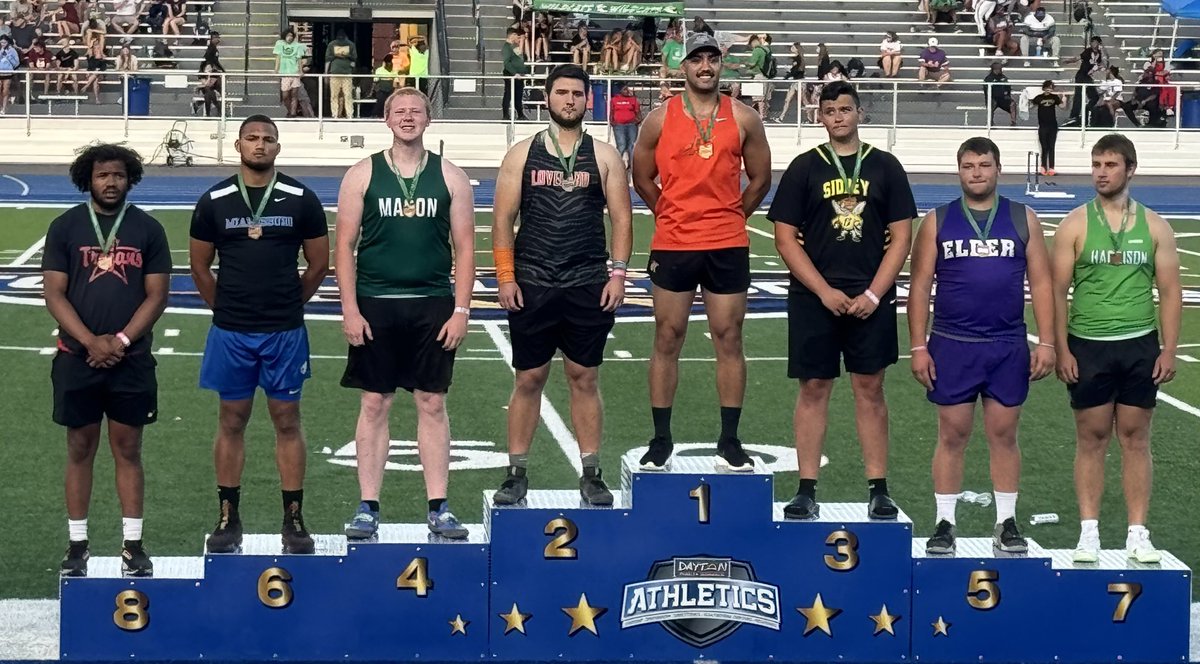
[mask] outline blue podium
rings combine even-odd
[[[521,506],[496,507],[483,495],[482,525],[471,525],[468,541],[454,542],[430,535],[424,525],[384,525],[376,542],[349,543],[339,535],[321,535],[313,556],[280,555],[279,535],[248,535],[241,553],[187,558],[158,558],[153,579],[121,579],[118,558],[93,558],[89,577],[61,581],[61,658],[66,660],[493,661],[596,661],[963,662],[967,661],[1158,662],[1187,661],[1191,573],[1174,555],[1151,567],[1129,562],[1122,551],[1106,551],[1098,565],[1073,566],[1068,551],[1047,551],[1032,541],[1028,555],[1008,556],[995,552],[989,539],[960,538],[958,556],[928,557],[907,515],[890,522],[869,521],[863,503],[824,503],[819,521],[785,521],[782,503],[774,503],[773,477],[766,473],[718,473],[711,456],[677,456],[667,472],[643,472],[636,467],[642,449],[624,456],[614,507],[591,508],[572,490],[531,491]]]

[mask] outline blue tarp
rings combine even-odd
[[[1162,10],[1177,18],[1191,18],[1200,19],[1200,0],[1162,0]]]

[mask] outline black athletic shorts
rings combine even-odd
[[[730,294],[745,293],[750,285],[749,252],[748,246],[722,249],[690,251],[664,250],[651,250],[648,265],[648,273],[653,284],[665,290],[675,292],[694,292],[698,284],[706,291],[716,294]]]
[[[836,316],[823,305],[819,297],[811,293],[791,291],[788,297],[788,322],[789,344],[788,377],[796,379],[833,379],[840,375],[840,360],[844,359],[846,371],[853,374],[870,375],[875,374],[898,361],[897,316],[895,298],[890,294],[884,296],[875,311],[866,320],[847,315]]]
[[[1068,335],[1068,348],[1077,361],[1079,376],[1078,382],[1067,386],[1071,408],[1080,410],[1112,403],[1148,409],[1155,408],[1158,389],[1153,380],[1153,369],[1160,352],[1157,331],[1129,340],[1107,341],[1090,340]]]
[[[513,356],[513,367],[518,370],[529,370],[545,365],[559,349],[567,359],[584,367],[596,367],[601,364],[608,334],[614,326],[615,313],[603,311],[600,302],[605,282],[580,286],[559,288],[520,284],[523,300],[522,310],[508,313]]]
[[[364,297],[359,299],[359,310],[371,328],[372,336],[361,346],[349,346],[347,365],[341,381],[341,386],[381,394],[392,394],[398,389],[436,393],[446,393],[451,385],[455,350],[446,351],[437,339],[442,328],[454,313],[454,299],[450,297],[384,298]]]
[[[51,374],[53,393],[53,421],[62,426],[77,428],[101,422],[106,415],[109,420],[129,426],[139,427],[156,421],[158,411],[157,400],[156,359],[149,352],[126,356],[111,369],[93,368],[87,364],[86,357],[59,350],[53,359]]]

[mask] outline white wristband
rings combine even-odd
[[[470,318],[471,310],[467,307],[457,306],[453,309],[455,314],[463,314]]]
[[[864,290],[864,295],[875,305],[879,305],[880,301],[877,295],[875,295],[870,289]]]

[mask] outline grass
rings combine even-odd
[[[65,462],[64,430],[50,421],[49,355],[55,323],[43,308],[0,297],[0,353],[7,379],[0,415],[4,435],[0,444],[0,503],[14,536],[0,540],[0,598],[51,598],[57,591],[57,567],[67,537],[61,473]],[[217,408],[217,396],[196,387],[208,316],[170,312],[156,325],[161,419],[145,431],[147,544],[154,555],[197,555],[217,514],[211,455]],[[314,376],[305,389],[303,408],[309,453],[305,506],[309,527],[315,532],[338,532],[357,502],[356,472],[333,454],[353,438],[358,395],[337,385],[344,366],[345,343],[336,320],[310,320]],[[451,476],[450,500],[461,518],[480,521],[481,491],[495,487],[503,475],[506,403],[513,376],[483,324],[476,322],[460,352],[448,404],[455,441],[479,441],[455,454],[459,464],[473,458],[491,467],[455,470]],[[1021,440],[1024,462],[1019,514],[1057,512],[1061,523],[1026,527],[1026,533],[1050,548],[1073,547],[1077,532],[1072,474],[1074,429],[1064,387],[1051,378],[1034,384],[1022,419]],[[1156,414],[1153,441],[1157,464],[1151,523],[1157,545],[1173,551],[1193,567],[1200,565],[1200,534],[1184,509],[1200,465],[1191,445],[1200,414],[1163,403]],[[936,413],[902,361],[888,373],[886,388],[891,410],[891,489],[922,535],[931,530],[934,510],[929,468],[936,435]],[[620,454],[645,442],[651,432],[645,372],[652,341],[652,324],[626,320],[615,327],[601,375],[606,417],[602,462],[610,477],[616,479]],[[786,379],[786,320],[758,317],[746,322],[745,348],[751,364],[741,436],[747,444],[775,445],[784,459],[791,444],[795,383]],[[692,323],[681,369],[674,430],[676,441],[712,444],[719,427],[711,349],[703,322]],[[277,532],[281,510],[269,419],[261,396],[248,430],[242,509],[248,532]],[[848,385],[842,380],[834,391],[820,494],[823,501],[864,500],[866,495]],[[116,555],[119,546],[120,526],[108,454],[98,456],[90,528],[94,555]],[[418,472],[388,471],[382,500],[385,521],[418,523],[424,519],[424,488]],[[570,464],[545,426],[538,426],[530,469],[533,488],[572,488],[577,484]],[[6,210],[0,264],[7,264],[42,236],[54,210]],[[1113,446],[1100,530],[1107,547],[1122,545],[1125,523],[1119,476],[1119,454]],[[1185,404],[1200,404],[1200,369],[1190,361],[1179,362],[1179,376],[1165,391]],[[755,217],[751,237],[755,271],[779,270],[765,218]],[[986,449],[978,434],[968,452],[964,490],[989,490]],[[186,265],[187,211],[156,212],[167,227],[176,265]],[[958,526],[962,535],[990,535],[993,509],[962,504]],[[402,396],[392,414],[392,439],[414,440],[415,420],[411,403]],[[1185,286],[1200,289],[1200,279],[1185,276],[1200,270],[1200,239],[1181,233],[1184,264]],[[546,390],[550,402],[567,421],[567,390],[557,370]],[[644,267],[650,227],[647,217],[637,218],[634,267]],[[787,499],[795,491],[796,473],[787,470],[776,475],[776,499]],[[1200,342],[1200,313],[1185,310],[1183,342]],[[480,266],[490,264],[485,227],[477,233]],[[416,464],[415,448],[394,449],[393,462]],[[0,267],[0,287],[18,276]],[[476,225],[486,227],[491,217],[479,213]]]

